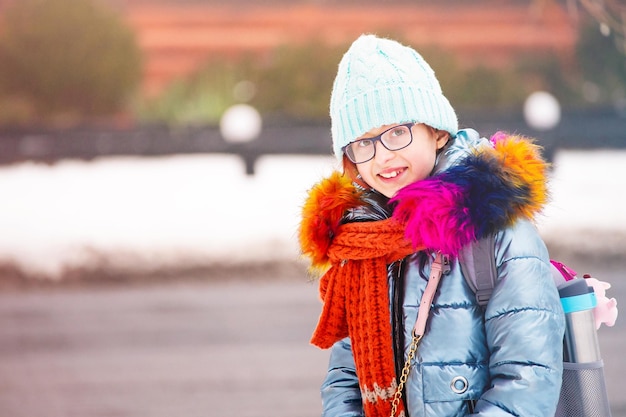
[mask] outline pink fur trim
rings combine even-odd
[[[500,131],[498,131],[491,136],[490,141],[492,145],[493,146],[494,146],[499,142],[507,139],[508,137],[509,139],[509,135],[504,132]]]
[[[469,210],[462,205],[464,190],[460,187],[437,179],[431,178],[413,184],[399,191],[393,200],[398,203],[394,211],[395,218],[406,223],[406,237],[416,248],[421,245],[453,255],[458,254],[462,246],[475,239],[476,232],[471,220]]]

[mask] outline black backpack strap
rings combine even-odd
[[[491,234],[486,237],[468,244],[464,246],[459,255],[460,265],[464,276],[468,284],[475,293],[477,301],[482,308],[486,307],[495,286],[497,273],[496,269],[495,252],[495,235]]]

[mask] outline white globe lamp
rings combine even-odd
[[[220,120],[220,131],[224,139],[229,142],[236,143],[243,143],[252,141],[259,136],[262,128],[262,119],[258,111],[252,106],[245,104],[236,104],[227,109],[222,116]]]
[[[525,119],[527,124],[534,129],[540,131],[547,131],[553,129],[559,124],[561,117],[561,111],[559,101],[552,95],[544,91],[538,91],[531,93],[525,101],[523,110]]]

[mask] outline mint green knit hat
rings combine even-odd
[[[423,123],[437,129],[447,131],[454,137],[458,130],[458,121],[454,110],[444,95],[431,67],[415,50],[390,39],[379,38],[374,35],[362,35],[352,44],[340,62],[332,91],[330,103],[331,130],[333,142],[333,150],[338,159],[342,159],[342,148],[370,130],[388,124],[411,122]]]

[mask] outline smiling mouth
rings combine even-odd
[[[383,172],[378,174],[379,176],[385,179],[391,179],[396,177],[403,172],[404,172],[405,169],[403,167],[402,169],[392,170],[394,171]]]

